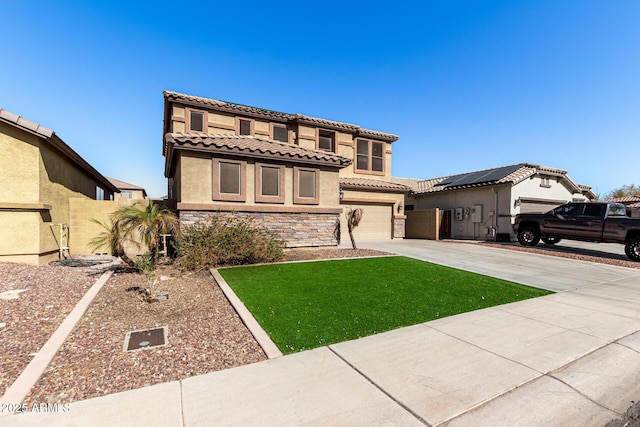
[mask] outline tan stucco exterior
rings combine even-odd
[[[169,92],[165,92],[165,133],[189,133],[189,111],[197,110],[203,112],[206,131],[209,135],[228,134],[240,134],[240,120],[251,121],[251,137],[275,140],[275,128],[284,126],[288,129],[289,143],[303,149],[319,152],[319,140],[321,132],[333,134],[334,154],[352,161],[346,166],[321,166],[305,163],[303,158],[295,163],[276,156],[266,160],[255,158],[250,154],[229,153],[231,160],[243,161],[244,192],[234,200],[219,200],[214,193],[213,178],[216,168],[214,162],[224,157],[219,147],[212,148],[188,146],[174,152],[164,152],[170,156],[164,170],[169,180],[169,194],[171,199],[176,201],[177,211],[225,211],[234,210],[248,212],[333,214],[339,216],[339,221],[344,223],[344,209],[351,205],[368,206],[369,215],[384,214],[384,220],[375,222],[383,227],[379,235],[383,238],[390,238],[394,235],[404,235],[403,193],[381,190],[373,186],[368,190],[345,189],[340,200],[341,187],[340,178],[359,178],[387,181],[391,178],[391,147],[397,136],[362,129],[358,126],[309,117],[298,114],[289,114]],[[275,203],[256,200],[256,162],[284,165],[284,198]],[[319,170],[319,197],[317,203],[297,203],[294,199],[294,176],[296,167],[307,167]],[[383,172],[356,170],[356,143],[358,139],[382,143],[384,156]],[[402,232],[397,234],[398,224],[402,225]],[[190,213],[189,219],[199,216]]]
[[[251,206],[273,206],[275,210],[279,206],[293,207],[298,205],[293,201],[293,169],[295,165],[290,163],[285,164],[284,195],[284,203],[264,203],[256,202],[255,173],[256,160],[248,158],[246,162],[245,182],[246,190],[246,200],[242,202],[214,201],[213,196],[213,163],[211,154],[195,152],[182,152],[177,161],[177,166],[175,175],[176,187],[179,188],[177,198],[178,203],[197,204],[210,204],[213,210],[217,204],[227,206],[231,204],[237,205],[239,209],[245,209]],[[322,207],[337,207],[339,203],[339,191],[338,174],[335,169],[319,168],[319,203],[315,206]],[[280,165],[274,161],[273,165]],[[263,161],[258,162],[268,164]]]
[[[58,258],[62,247],[67,247],[67,242],[60,241],[62,224],[69,224],[69,199],[73,197],[91,199],[96,197],[96,187],[103,188],[106,197],[112,197],[113,193],[108,184],[94,177],[57,147],[66,147],[54,134],[42,135],[0,119],[0,165],[0,227],[3,231],[3,237],[0,241],[0,261],[19,262],[41,264]]]

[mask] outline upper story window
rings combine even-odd
[[[328,132],[320,131],[318,138],[318,150],[333,152],[335,152],[335,134],[332,132]]]
[[[252,124],[251,120],[243,119],[238,119],[238,134],[241,135],[252,135]]]
[[[273,124],[272,127],[272,139],[274,140],[288,143],[289,141],[289,133],[287,127],[284,125],[279,125]]]
[[[120,193],[120,198],[123,199],[132,199],[132,197],[133,195],[131,190],[121,190]]]
[[[189,131],[200,132],[204,132],[205,113],[202,111],[188,110],[188,117],[189,121],[188,126]]]
[[[541,182],[540,186],[542,187],[549,188],[551,187],[550,178],[548,177],[541,177]]]
[[[213,159],[213,200],[244,201],[246,200],[245,186],[246,162],[242,161]]]
[[[358,138],[356,146],[356,170],[360,171],[369,172],[380,173],[384,172],[384,143],[369,140],[359,139]]]
[[[98,186],[96,186],[96,200],[104,200],[105,194],[104,189]]]

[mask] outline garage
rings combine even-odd
[[[538,199],[521,197],[519,198],[520,206],[520,213],[542,213],[547,212],[552,209],[553,209],[567,202],[563,200],[556,200]]]
[[[353,233],[357,244],[360,241],[375,240],[384,240],[392,238],[392,214],[393,212],[391,204],[350,204],[344,206],[344,212],[348,211],[349,208],[354,209],[359,208],[363,210],[363,215],[360,223]],[[344,214],[340,217],[341,233],[341,243],[350,243],[346,218]]]

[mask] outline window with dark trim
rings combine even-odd
[[[385,143],[361,139],[357,139],[356,144],[356,169],[360,171],[364,171],[376,173],[380,173],[384,172],[384,144]]]
[[[275,165],[256,163],[255,166],[255,187],[256,191],[255,198],[256,202],[284,203],[284,181],[285,167],[282,165]]]
[[[286,126],[282,125],[274,125],[276,124],[272,125],[273,130],[273,134],[272,139],[278,141],[288,143],[289,141],[289,134],[288,129]]]
[[[246,162],[242,161],[213,159],[213,200],[238,201],[246,201],[245,185]]]
[[[200,132],[204,132],[204,119],[205,115],[203,111],[188,110],[189,121],[189,125],[188,129],[191,131]]]
[[[238,126],[238,134],[241,135],[252,135],[252,128],[251,130],[252,125],[251,120],[241,119],[238,120],[239,123]]]
[[[319,204],[319,170],[317,169],[294,167],[294,203],[299,204]]]
[[[331,152],[335,152],[335,134],[332,132],[328,132],[320,131],[318,135],[318,150],[326,151]]]

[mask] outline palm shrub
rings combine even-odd
[[[206,221],[196,223],[184,229],[180,239],[176,245],[177,255],[176,264],[181,268],[187,270],[197,270],[224,265],[236,265],[275,261],[281,259],[284,255],[284,241],[276,238],[261,227],[257,225],[249,218],[227,217],[213,216]]]
[[[158,258],[158,248],[160,240],[162,234],[168,234],[179,235],[179,219],[167,208],[149,201],[145,204],[139,202],[131,206],[124,206],[115,211],[110,217],[111,225],[94,220],[93,221],[101,226],[106,230],[89,242],[93,249],[108,248],[113,255],[121,257],[127,263],[134,266],[134,262],[126,257],[124,247],[125,242],[131,242],[140,248],[140,243],[145,245],[150,255],[150,265],[154,269]]]

